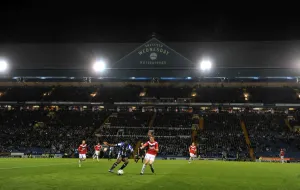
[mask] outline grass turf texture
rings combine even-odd
[[[153,175],[150,170],[149,166],[146,168],[144,177],[139,175],[142,165],[140,161],[137,165],[132,159],[128,166],[124,170],[124,175],[118,176],[116,173],[121,164],[115,169],[115,174],[108,173],[108,170],[115,161],[102,160],[98,162],[90,159],[83,163],[81,168],[78,168],[78,159],[0,159],[0,189],[7,189],[11,190],[20,189],[25,190],[46,189],[71,189],[90,190],[94,189],[109,190],[149,190],[167,189],[178,190],[190,189],[225,190],[229,189],[232,190],[293,190],[300,190],[300,164],[261,163],[239,162],[203,161],[194,161],[191,165],[186,161],[169,161],[157,160],[154,165],[157,174]]]

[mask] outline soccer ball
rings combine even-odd
[[[124,171],[122,170],[118,170],[117,174],[119,175],[123,175],[124,173]]]

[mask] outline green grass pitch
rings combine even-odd
[[[79,168],[76,159],[8,159],[4,158],[0,160],[0,189],[15,190],[37,190],[52,190],[59,189],[64,190],[68,189],[77,190],[91,190],[95,189],[104,190],[169,190],[192,190],[255,190],[300,190],[300,164],[261,163],[239,162],[203,161],[198,160],[189,165],[187,161],[172,160],[170,161],[158,160],[155,163],[156,175],[152,174],[149,167],[147,168],[144,176],[139,175],[142,165],[140,161],[137,165],[132,159],[124,172],[123,177],[116,174],[107,173],[114,161],[102,160],[99,162],[89,159]]]

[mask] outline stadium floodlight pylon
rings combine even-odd
[[[207,71],[211,69],[212,68],[212,64],[211,61],[207,60],[202,60],[200,64],[200,67],[201,71]]]
[[[7,61],[3,60],[0,60],[0,72],[4,72],[7,71],[8,67],[8,65]]]
[[[103,60],[100,60],[96,61],[93,65],[93,70],[96,72],[103,72],[106,68],[106,64]]]

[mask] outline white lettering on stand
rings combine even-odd
[[[164,55],[168,56],[170,52],[166,49],[165,49],[163,45],[158,43],[152,43],[144,45],[144,48],[139,50],[138,53],[140,56],[145,54],[149,54],[149,60],[146,60],[140,61],[140,64],[147,65],[163,65],[167,64],[167,62],[162,60],[160,61],[156,60],[161,56],[159,55]]]

